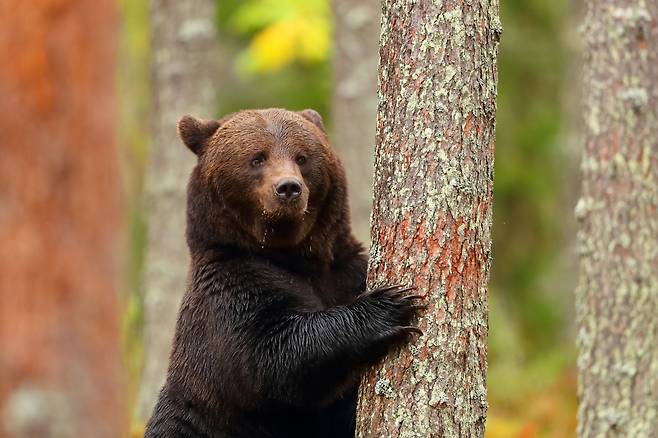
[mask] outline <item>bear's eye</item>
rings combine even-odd
[[[253,158],[252,157],[251,163],[252,167],[258,167],[262,166],[265,162],[266,160],[264,156],[263,155],[259,155]]]
[[[306,156],[302,155],[300,155],[296,157],[296,162],[298,165],[302,165],[306,163],[307,159]]]

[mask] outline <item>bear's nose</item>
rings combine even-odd
[[[301,194],[302,189],[301,184],[299,181],[293,178],[286,178],[281,180],[276,184],[275,189],[276,194],[280,199],[285,201],[292,200],[298,198]]]

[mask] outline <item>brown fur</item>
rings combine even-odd
[[[204,199],[194,205],[190,215],[197,219],[189,222],[188,237],[192,249],[214,242],[234,245],[251,251],[266,252],[284,246],[286,251],[321,261],[325,264],[330,264],[337,254],[349,248],[353,251],[362,249],[351,234],[346,196],[345,172],[339,160],[330,146],[319,115],[314,111],[308,109],[298,113],[280,109],[242,111],[218,121],[201,121],[186,115],[179,124],[179,132],[187,146],[199,156],[197,182],[190,185],[190,192]],[[303,182],[302,203],[295,209],[280,209],[271,186],[286,174],[300,177]],[[252,171],[249,167],[250,159],[263,153],[267,160],[260,171]],[[292,237],[283,231],[277,232],[277,219],[296,231]],[[303,153],[307,160],[303,167],[295,163],[295,155]],[[219,193],[214,199],[205,199]],[[204,134],[207,138],[199,144]]]

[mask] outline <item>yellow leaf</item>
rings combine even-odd
[[[299,54],[300,59],[309,62],[317,62],[325,59],[329,50],[330,41],[329,36],[330,33],[328,21],[320,19],[309,19],[305,20],[301,19],[300,26],[300,31],[298,36]]]
[[[292,19],[288,19],[276,22],[260,31],[253,39],[250,45],[249,51],[253,62],[253,68],[258,71],[263,72],[274,71],[279,69],[293,61],[296,55],[296,47],[298,30],[296,20]]]
[[[328,20],[324,17],[304,14],[300,12],[278,21],[274,22],[263,29],[254,36],[241,61],[242,65],[247,71],[258,72],[270,72],[278,70],[297,60],[308,63],[324,61],[327,57],[330,47],[330,26]]]
[[[139,424],[133,424],[129,433],[129,437],[132,438],[141,438],[145,435],[146,424],[140,422]]]
[[[519,421],[499,416],[489,415],[487,419],[485,438],[511,438],[516,436],[523,430],[523,424]]]

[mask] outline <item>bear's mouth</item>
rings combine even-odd
[[[290,201],[282,202],[275,199],[269,199],[262,203],[261,216],[261,220],[266,223],[276,224],[280,222],[286,224],[290,222],[299,222],[304,220],[304,216],[308,214],[308,207],[307,196],[301,196],[300,198]]]
[[[279,219],[275,221],[271,220],[263,223],[260,235],[261,245],[271,247],[293,246],[303,239],[300,221],[290,218],[286,218],[284,219]]]
[[[313,223],[312,216],[308,210],[300,206],[294,209],[289,206],[271,211],[263,210],[261,217],[256,226],[256,237],[260,242],[262,246],[273,247],[287,247],[294,246],[301,242],[306,236],[312,227]]]

